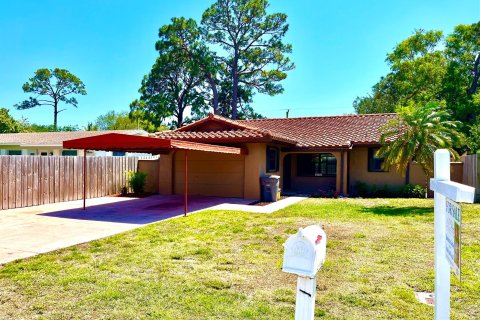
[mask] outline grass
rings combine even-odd
[[[327,261],[318,274],[317,289],[316,319],[432,319],[433,308],[419,303],[415,300],[414,291],[433,291],[433,213],[431,200],[399,200],[392,199],[356,200],[310,199],[273,214],[256,214],[226,211],[211,211],[158,223],[119,235],[5,265],[0,268],[0,319],[257,319],[293,319],[296,277],[281,272],[283,241],[300,227],[316,223],[324,224],[328,238]],[[478,206],[464,204],[462,283],[452,276],[452,319],[480,319],[480,210]]]

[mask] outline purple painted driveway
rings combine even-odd
[[[87,200],[87,211],[82,210],[82,201],[74,201],[24,208],[5,210],[0,211],[0,264],[27,257],[106,237],[143,226],[147,224],[178,216],[183,215],[183,196],[179,195],[164,196],[159,194],[144,198],[134,198],[106,197]],[[237,204],[248,204],[251,200],[231,198],[189,196],[189,213],[210,208],[224,203]]]

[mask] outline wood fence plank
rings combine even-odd
[[[9,190],[8,199],[9,197],[8,204],[9,202],[8,208],[15,208],[15,191],[16,193],[15,186],[15,161],[14,157],[10,157],[9,166],[9,185],[8,192]]]
[[[9,177],[9,169],[10,157],[5,156],[4,158],[3,156],[2,166],[2,170],[3,188],[2,201],[3,205],[3,209],[8,209],[9,207],[9,184],[10,186]]]
[[[56,181],[55,172],[55,159],[50,156],[48,157],[49,175],[49,203],[55,203],[56,190],[55,189],[57,185],[55,182]]]
[[[98,158],[96,157],[92,157],[93,163],[92,174],[93,184],[92,197],[94,198],[98,197],[98,176],[97,174],[99,165]]]
[[[33,206],[38,205],[39,201],[38,202],[39,192],[39,169],[40,171],[39,164],[39,160],[38,156],[32,156],[32,204]]]
[[[77,199],[82,199],[83,197],[83,157],[76,157],[76,163],[77,171],[76,175],[77,187]]]
[[[16,156],[14,157],[15,161],[15,207],[18,208],[22,207],[22,156]]]
[[[34,173],[33,160],[34,160],[32,156],[28,156],[26,157],[27,163],[26,167],[27,175],[27,206],[32,206],[33,204],[33,171]]]

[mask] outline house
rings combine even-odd
[[[397,118],[396,114],[379,114],[246,120],[232,120],[212,114],[205,118],[173,131],[158,132],[145,137],[124,135],[115,133],[72,140],[64,142],[64,147],[73,149],[145,152],[160,154],[158,172],[158,190],[160,194],[182,194],[260,199],[260,177],[267,175],[280,175],[280,186],[284,192],[303,193],[334,192],[353,195],[358,182],[381,186],[400,186],[408,183],[424,185],[427,180],[419,165],[411,162],[407,175],[403,177],[394,169],[387,171],[383,170],[383,159],[376,157],[376,152],[380,146],[380,130],[389,120]]]
[[[0,155],[30,155],[53,156],[78,156],[83,155],[83,150],[68,150],[63,148],[63,141],[74,139],[96,136],[108,133],[115,133],[144,136],[149,134],[143,130],[109,130],[107,131],[82,131],[60,132],[43,132],[21,133],[8,133],[0,134]],[[107,155],[125,155],[125,153],[116,153],[101,151],[91,151],[86,154],[98,156]]]
[[[290,118],[248,120],[236,121],[213,115],[173,131],[154,133],[151,137],[241,148],[246,151],[245,155],[188,151],[188,190],[190,194],[260,199],[259,177],[266,175],[280,175],[280,187],[286,192],[306,193],[334,191],[345,194],[354,192],[357,182],[379,185],[425,184],[426,179],[418,164],[412,163],[407,177],[400,176],[395,169],[386,172],[382,168],[383,160],[375,156],[377,150],[380,146],[380,128],[390,120],[396,118],[396,114],[379,114]],[[159,192],[166,194],[183,194],[184,182],[185,151],[178,150],[169,152],[160,157]]]

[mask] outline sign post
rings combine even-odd
[[[434,152],[434,178],[430,180],[430,188],[434,193],[434,230],[435,256],[434,260],[435,264],[435,320],[446,319],[450,319],[450,264],[447,256],[447,226],[447,216],[450,212],[447,212],[447,199],[452,212],[460,207],[454,202],[460,202],[473,203],[475,189],[471,187],[458,183],[450,181],[450,152],[445,149],[441,149]],[[448,235],[452,234],[449,228]],[[460,244],[458,242],[458,249]]]

